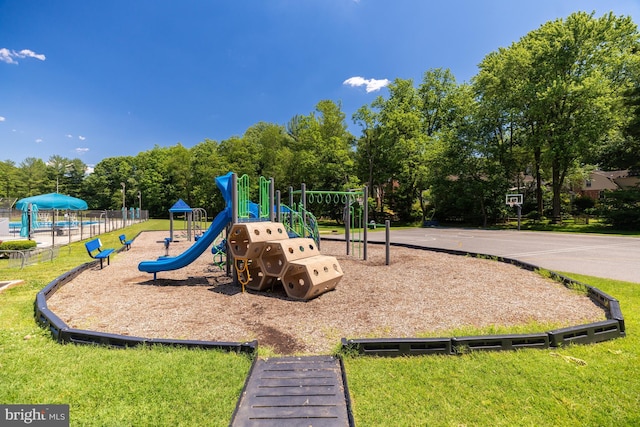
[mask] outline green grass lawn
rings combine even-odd
[[[460,356],[434,356],[387,358],[345,356],[345,364],[356,424],[360,426],[548,425],[553,426],[595,425],[610,426],[640,425],[640,336],[637,332],[640,325],[640,284],[636,284],[567,274],[576,279],[594,286],[619,299],[626,323],[627,337],[593,345],[579,345],[561,349],[467,354]],[[228,425],[251,363],[247,356],[216,351],[157,347],[122,349],[57,344],[33,319],[33,305],[36,293],[57,276],[88,260],[83,243],[74,243],[52,262],[28,267],[22,270],[7,268],[6,260],[0,260],[0,280],[23,279],[26,284],[0,292],[0,403],[47,404],[70,404],[71,425],[186,425]],[[100,236],[105,247],[119,247],[118,237],[123,231],[131,238],[143,229],[167,229],[168,221],[152,221]]]
[[[73,243],[69,250],[65,247],[60,250],[60,256],[52,262],[27,267],[22,270],[7,268],[6,260],[0,260],[0,280],[24,279],[26,284],[0,292],[0,404],[70,404],[71,425],[158,425],[175,426],[228,425],[252,361],[247,356],[208,350],[150,347],[121,350],[90,346],[62,345],[55,343],[48,332],[35,323],[33,306],[36,293],[57,276],[89,260],[83,243]],[[168,229],[168,221],[149,221],[123,230],[131,238],[143,229]],[[115,248],[120,246],[118,236],[123,231],[117,231],[100,236],[104,246]]]
[[[640,284],[601,279],[564,273],[578,280],[592,285],[619,299],[625,320],[627,334],[625,338],[592,345],[576,345],[561,349],[539,350],[527,349],[510,352],[487,352],[453,356],[404,357],[392,359],[368,357],[345,357],[345,364],[356,422],[360,426],[414,426],[418,425],[439,426],[526,426],[636,426],[640,424],[640,337],[637,332],[640,325]]]

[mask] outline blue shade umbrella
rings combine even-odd
[[[39,210],[88,210],[88,205],[84,200],[58,193],[49,193],[20,199],[16,204],[16,208],[23,211],[23,215],[22,228],[26,234],[25,235],[21,229],[21,236],[26,237],[28,233],[27,230],[27,224],[26,211],[30,202],[32,205],[32,210],[38,211]],[[54,221],[52,219],[52,234],[53,232]],[[71,238],[69,234],[69,239]]]
[[[50,193],[24,198],[20,200],[16,203],[16,208],[22,210],[30,203],[33,205],[37,205],[39,210],[87,210],[88,206],[85,201],[77,198],[58,193]]]

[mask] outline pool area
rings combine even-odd
[[[84,212],[72,212],[58,215],[48,211],[37,211],[37,227],[30,229],[30,236],[20,234],[23,226],[21,218],[25,212],[0,212],[0,243],[4,241],[21,240],[27,239],[36,241],[38,248],[43,248],[69,244],[73,242],[90,238],[148,220],[148,211],[137,212],[124,216],[122,210],[96,210]]]
[[[85,221],[56,221],[53,228],[76,228],[81,226],[79,225],[86,226],[100,224],[100,221],[90,220]],[[34,231],[47,230],[52,230],[52,225],[51,221],[38,221],[38,227],[34,229]],[[19,232],[22,226],[22,223],[18,221],[13,221],[9,223],[9,227],[11,232]]]

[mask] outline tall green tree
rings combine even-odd
[[[73,158],[70,163],[66,163],[71,165],[66,169],[66,173],[64,177],[66,182],[66,188],[67,194],[72,196],[77,197],[81,194],[82,190],[83,183],[86,176],[87,169],[87,165],[81,160],[77,158]]]
[[[500,212],[507,180],[501,162],[502,149],[496,138],[495,121],[487,119],[486,112],[476,99],[474,89],[469,84],[455,85],[450,84],[446,94],[446,101],[438,104],[448,106],[441,114],[446,113],[448,117],[444,124],[435,129],[431,138],[432,159],[429,163],[429,197],[435,209],[435,217],[446,220],[458,220],[485,225],[496,219]],[[435,75],[431,75],[426,78],[442,78]],[[433,94],[432,99],[438,99]],[[431,82],[430,87],[436,86]]]
[[[363,133],[359,139],[357,156],[360,173],[369,183],[381,213],[383,208],[380,196],[386,192],[389,205],[403,220],[408,221],[416,218],[415,202],[424,221],[430,208],[427,195],[433,182],[441,172],[440,158],[445,152],[445,137],[455,125],[460,109],[459,88],[451,72],[444,69],[433,69],[426,72],[419,87],[415,88],[412,80],[397,79],[389,85],[389,98],[378,97],[371,105],[360,108],[353,116],[354,121],[362,127]]]
[[[621,132],[612,135],[606,145],[604,145],[600,151],[595,153],[591,162],[598,165],[603,169],[607,170],[624,169],[630,169],[633,174],[640,174],[640,139],[640,82],[637,86],[628,93],[625,99],[625,105],[629,110],[630,120],[628,124]]]
[[[428,210],[435,211],[435,199],[426,196],[433,194],[432,187],[435,182],[447,176],[446,172],[443,167],[445,163],[444,158],[455,138],[462,138],[470,133],[461,131],[470,123],[474,110],[475,104],[473,93],[468,85],[458,85],[454,76],[449,69],[436,68],[428,70],[424,73],[423,79],[418,89],[420,100],[422,131],[424,135],[423,145],[420,149],[419,165],[414,172],[415,176],[415,184],[423,222],[427,217]]]
[[[80,195],[82,183],[84,179],[86,169],[86,165],[79,159],[72,159],[58,155],[52,155],[46,163],[47,167],[47,174],[52,187],[50,191],[60,192],[58,193],[67,194],[76,197]]]
[[[213,216],[224,208],[224,202],[215,182],[215,178],[224,174],[229,171],[218,151],[218,144],[215,140],[206,139],[190,149],[193,175],[192,199],[194,200],[195,207],[200,207],[206,209],[209,216]]]
[[[289,148],[291,152],[292,160],[289,167],[288,173],[291,178],[290,185],[297,187],[304,182],[309,189],[336,190],[343,190],[353,184],[354,170],[353,146],[355,139],[347,129],[345,115],[340,104],[330,100],[322,100],[315,106],[315,111],[307,115],[297,115],[292,118],[287,125],[286,130],[289,137]]]
[[[21,183],[21,197],[27,197],[45,193],[47,189],[50,189],[51,183],[47,175],[47,167],[44,160],[32,157],[28,157],[20,163],[19,172],[18,176]]]
[[[235,172],[239,176],[246,174],[252,178],[258,176],[260,150],[259,144],[251,138],[245,138],[237,136],[233,136],[220,142],[218,151],[231,171]]]
[[[314,185],[310,180],[310,176],[315,176],[316,163],[317,159],[315,155],[312,142],[314,138],[310,136],[316,127],[315,117],[312,114],[307,116],[298,114],[291,118],[286,127],[287,134],[289,137],[289,145],[291,160],[289,163],[286,171],[287,181],[282,183],[295,188],[300,188],[302,183]]]
[[[104,159],[95,165],[93,173],[88,176],[84,183],[83,199],[88,203],[90,209],[112,209],[117,210],[122,208],[123,195],[121,183],[125,183],[126,188],[129,178],[133,176],[133,166],[134,158],[129,156],[124,156],[120,157],[113,157]],[[132,189],[125,189],[128,193]]]
[[[165,197],[174,203],[179,199],[183,199],[188,205],[194,207],[195,201],[192,197],[191,191],[194,184],[194,177],[192,172],[191,157],[190,150],[179,143],[174,146],[167,148],[168,154],[166,161],[165,190]]]
[[[355,140],[352,134],[347,130],[346,117],[340,104],[330,100],[322,100],[316,106],[319,140],[313,141],[315,151],[319,161],[318,178],[321,182],[321,188],[343,190],[350,186],[359,185],[354,180],[354,169],[353,148]]]
[[[176,200],[173,200],[172,195],[167,194],[169,158],[170,154],[168,148],[162,147],[156,145],[153,149],[139,153],[133,160],[132,172],[134,173],[136,184],[135,192],[139,191],[141,196],[142,209],[148,210],[150,215],[156,217],[168,217],[168,210]]]
[[[248,128],[242,138],[249,144],[257,147],[258,151],[256,169],[257,176],[263,176],[267,178],[274,178],[275,182],[284,185],[288,185],[287,174],[287,170],[294,165],[289,164],[292,160],[290,145],[290,137],[288,136],[284,126],[265,122],[260,122]]]
[[[457,107],[455,100],[455,94],[458,88],[455,77],[449,69],[438,68],[428,70],[424,73],[422,82],[419,87],[418,92],[421,102],[422,124],[422,130],[425,135],[431,137],[441,130],[451,127],[452,123],[455,119]]]
[[[0,183],[2,183],[0,187],[0,196],[3,198],[18,198],[19,194],[18,190],[19,188],[19,182],[18,175],[19,171],[14,162],[10,160],[0,161]]]
[[[356,171],[362,182],[366,182],[369,189],[369,194],[373,201],[373,217],[376,222],[381,222],[384,209],[385,192],[393,174],[386,159],[388,151],[385,147],[386,140],[381,137],[381,130],[379,122],[378,112],[374,110],[369,106],[366,105],[359,108],[352,116],[353,121],[362,128],[362,135],[358,138],[356,143],[355,162]]]
[[[552,21],[531,32],[510,47],[488,56],[480,65],[480,73],[497,88],[501,88],[506,100],[505,110],[518,114],[520,123],[528,134],[528,142],[533,149],[536,162],[542,163],[545,155],[551,170],[553,218],[558,222],[561,212],[561,193],[565,179],[577,161],[587,157],[592,149],[606,140],[609,135],[625,123],[627,115],[623,106],[623,96],[630,88],[638,69],[638,31],[629,17],[617,17],[610,13],[598,18],[583,12],[577,12],[565,18]]]
[[[372,105],[379,110],[380,136],[387,151],[385,160],[393,172],[390,183],[394,189],[389,200],[391,208],[406,222],[413,218],[413,204],[420,190],[418,183],[419,177],[422,173],[424,146],[427,136],[422,132],[421,109],[421,101],[417,90],[413,84],[413,80],[395,79],[388,87],[390,96],[386,99],[381,97],[377,98]]]
[[[304,182],[309,190],[343,191],[360,185],[355,172],[355,168],[353,147],[355,139],[347,129],[344,113],[341,104],[330,100],[321,100],[316,104],[315,111],[307,115],[295,115],[287,125],[291,160],[289,164],[290,186],[297,189]],[[342,206],[331,205],[314,206],[314,214],[328,216],[338,220],[342,219]]]

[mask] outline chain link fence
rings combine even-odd
[[[93,238],[102,234],[114,231],[149,219],[148,210],[130,209],[128,210],[99,210],[77,211],[38,211],[38,219],[39,227],[31,229],[30,235],[26,237],[20,236],[21,222],[18,216],[22,213],[16,210],[3,212],[4,218],[14,219],[9,222],[8,231],[0,232],[0,241],[7,240],[29,239],[38,242],[38,247],[30,250],[0,250],[0,258],[9,259],[5,265],[9,268],[21,268],[38,263],[51,261],[58,256],[60,246],[69,244],[73,242]]]
[[[36,248],[28,250],[0,250],[0,257],[8,258],[8,268],[19,268],[21,269],[27,266],[39,263],[53,261],[59,254],[59,245],[46,248]]]

